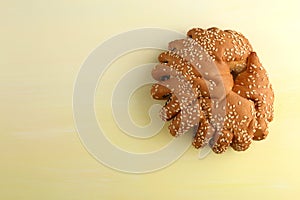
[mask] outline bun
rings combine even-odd
[[[152,86],[151,93],[153,98],[161,100],[167,100],[165,105],[161,111],[161,116],[164,121],[171,121],[169,127],[170,133],[174,136],[178,136],[183,134],[191,128],[194,128],[194,139],[192,143],[197,149],[206,145],[210,145],[215,153],[223,153],[230,145],[234,150],[241,151],[246,150],[250,146],[252,139],[257,140],[264,139],[267,135],[268,124],[273,118],[273,108],[274,94],[266,72],[259,61],[248,40],[241,34],[234,31],[227,30],[223,31],[217,28],[204,29],[194,28],[187,32],[187,39],[173,41],[169,43],[169,50],[160,54],[158,58],[160,62],[152,71],[152,76],[159,82]]]

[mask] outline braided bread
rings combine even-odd
[[[161,116],[164,121],[171,121],[169,127],[170,133],[174,136],[178,136],[183,134],[191,128],[194,128],[194,139],[192,144],[197,148],[203,147],[209,144],[215,153],[223,153],[230,145],[234,150],[241,151],[246,150],[253,140],[259,140],[264,139],[268,133],[267,128],[269,123],[273,118],[273,104],[274,96],[273,91],[265,70],[262,66],[247,39],[239,33],[227,30],[223,31],[216,28],[211,28],[206,30],[195,28],[187,32],[187,39],[177,40],[169,43],[169,51],[164,52],[159,55],[158,59],[160,63],[152,70],[152,76],[159,82],[152,86],[151,94],[154,99],[162,100],[166,100],[166,104],[161,111]]]

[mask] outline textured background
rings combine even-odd
[[[299,170],[300,166],[299,99],[299,46],[300,24],[299,1],[207,1],[136,1],[132,0],[122,1],[68,1],[64,0],[42,1],[1,1],[0,8],[0,128],[0,199],[184,199],[278,199],[299,197],[300,179]],[[185,33],[189,28],[196,27],[207,28],[211,26],[239,30],[249,39],[269,74],[276,94],[275,109],[275,119],[271,124],[269,137],[264,141],[254,143],[248,151],[239,154],[231,150],[221,155],[210,154],[205,160],[197,160],[197,151],[191,148],[177,161],[169,167],[154,173],[139,175],[121,173],[103,166],[90,155],[83,147],[76,132],[72,114],[72,93],[74,81],[83,61],[96,46],[113,35],[129,30],[142,27],[158,27],[170,29]],[[104,81],[114,81],[121,73],[117,65],[126,65],[123,70],[130,69],[130,66],[155,60],[158,53],[151,50],[132,53],[114,63],[99,86],[109,94],[112,88]],[[148,141],[141,141],[124,136],[116,130],[109,135],[112,141],[122,147],[134,151],[154,149],[170,140],[170,136],[164,133]],[[135,103],[129,110],[140,125],[150,120],[145,116],[142,102],[152,102],[144,99],[148,95],[147,86],[138,91],[133,98]],[[104,109],[108,112],[106,127],[113,130],[115,126],[112,120],[107,98],[97,95],[96,109]],[[109,80],[109,74],[116,76]],[[99,120],[104,116],[98,113]]]

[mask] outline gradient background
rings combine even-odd
[[[54,0],[50,1],[2,1],[0,7],[0,127],[0,199],[174,199],[284,199],[292,199],[300,196],[300,158],[299,99],[299,46],[300,26],[299,1],[240,1],[236,0],[220,1],[136,1],[79,1]],[[76,132],[72,114],[72,93],[74,81],[83,61],[96,46],[113,35],[126,31],[142,27],[160,27],[174,30],[184,33],[193,26],[207,28],[212,26],[240,31],[249,39],[268,72],[275,91],[275,118],[270,127],[270,135],[265,141],[255,142],[247,152],[238,153],[231,150],[221,155],[210,154],[205,160],[197,160],[198,151],[191,148],[177,161],[169,167],[154,173],[139,175],[120,173],[102,165],[91,156],[82,145]],[[159,52],[149,51],[134,52],[115,62],[98,87],[110,94],[112,82],[123,73],[116,66],[121,65],[128,66],[121,68],[125,71],[138,64],[154,61]],[[148,141],[141,141],[124,136],[117,129],[108,136],[116,144],[133,151],[147,151],[157,148],[171,138],[166,132]],[[137,123],[144,124],[150,119],[143,113],[146,109],[142,102],[149,106],[152,101],[148,94],[148,86],[139,90],[133,98],[130,110]],[[115,129],[107,102],[108,98],[97,96],[97,110],[107,110],[106,125],[111,130]],[[110,74],[116,76],[109,81]],[[97,113],[100,120],[103,115]]]

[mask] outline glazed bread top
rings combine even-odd
[[[245,38],[242,34],[235,31],[229,30],[224,30],[224,31],[214,27],[208,29],[194,28],[187,32],[187,36],[195,40],[211,55],[213,60],[226,62],[229,67],[231,71],[239,73],[245,69],[246,63],[247,58],[252,51],[252,47],[249,42],[247,38]]]

